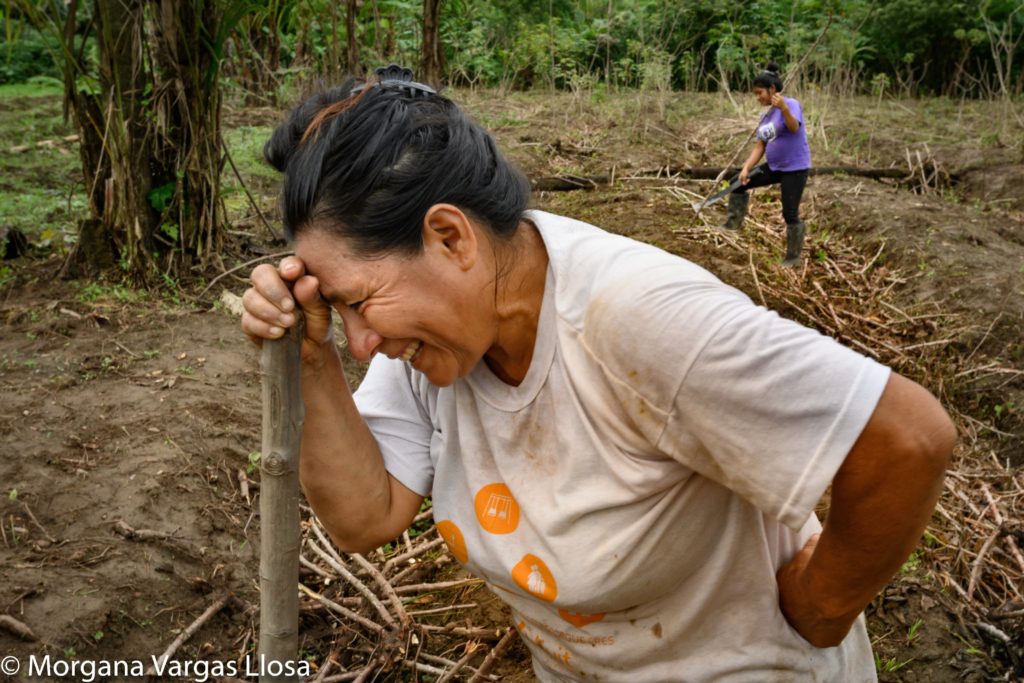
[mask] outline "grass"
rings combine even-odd
[[[263,160],[262,151],[273,130],[270,126],[252,126],[244,125],[236,128],[223,130],[223,135],[233,160],[253,197],[260,203],[260,208],[265,213],[272,210],[281,176],[279,172]],[[251,210],[247,196],[230,166],[226,164],[221,179],[221,192],[224,199],[229,221],[248,214]]]
[[[81,178],[80,160],[75,143],[62,140],[76,132],[73,126],[63,122],[61,86],[50,79],[35,79],[29,83],[0,86],[0,147],[4,152],[0,157],[0,212],[6,224],[22,230],[34,245],[61,248],[75,240],[75,224],[86,208],[86,200]],[[10,151],[26,146],[26,151]],[[49,140],[45,147],[37,144]]]

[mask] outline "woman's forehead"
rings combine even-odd
[[[295,245],[296,255],[305,262],[307,273],[318,278],[322,295],[330,300],[352,300],[363,298],[369,291],[388,283],[402,279],[409,264],[403,259],[396,256],[368,257],[357,254],[349,246],[346,239],[320,231],[312,231],[297,237]]]

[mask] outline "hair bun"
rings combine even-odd
[[[778,75],[780,71],[779,65],[773,61],[769,61],[765,66],[765,70],[771,73]]]

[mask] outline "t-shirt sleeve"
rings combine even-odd
[[[378,442],[387,471],[409,489],[421,495],[429,495],[432,485],[434,470],[430,455],[430,445],[433,429],[429,414],[414,387],[411,370],[406,363],[378,354],[371,362],[365,377],[354,395],[356,406]]]
[[[798,100],[790,98],[787,103],[789,109],[792,116],[802,125],[804,124],[802,113],[802,106]]]
[[[630,296],[602,306],[598,314],[591,316],[587,337],[635,427],[656,450],[737,493],[764,512],[794,529],[803,525],[867,423],[889,378],[889,369],[829,338],[753,303],[744,294],[715,280],[675,278],[679,268],[652,267],[613,288]]]
[[[657,446],[669,455],[704,472],[793,529],[803,525],[871,417],[889,377],[889,369],[819,333],[738,298],[731,305],[719,306],[716,329],[710,334],[680,384]]]

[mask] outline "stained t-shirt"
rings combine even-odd
[[[437,388],[406,363],[377,355],[356,395],[357,405],[378,440],[389,472],[413,491],[432,495],[436,524],[453,555],[508,603],[541,681],[831,681],[850,683],[875,680],[873,660],[862,616],[839,647],[813,648],[788,625],[779,608],[775,573],[820,526],[812,510],[872,414],[889,376],[888,369],[811,330],[779,317],[692,263],[655,248],[576,221],[541,212],[529,212],[547,247],[549,266],[534,351],[528,372],[519,387],[504,384],[483,363],[449,387]]]
[[[811,159],[806,134],[806,129],[802,115],[802,107],[798,100],[786,97],[785,101],[794,119],[800,123],[798,129],[794,134],[786,126],[784,116],[778,108],[773,107],[759,126],[756,133],[758,139],[766,144],[766,160],[770,169],[777,171],[796,171],[811,168]]]

